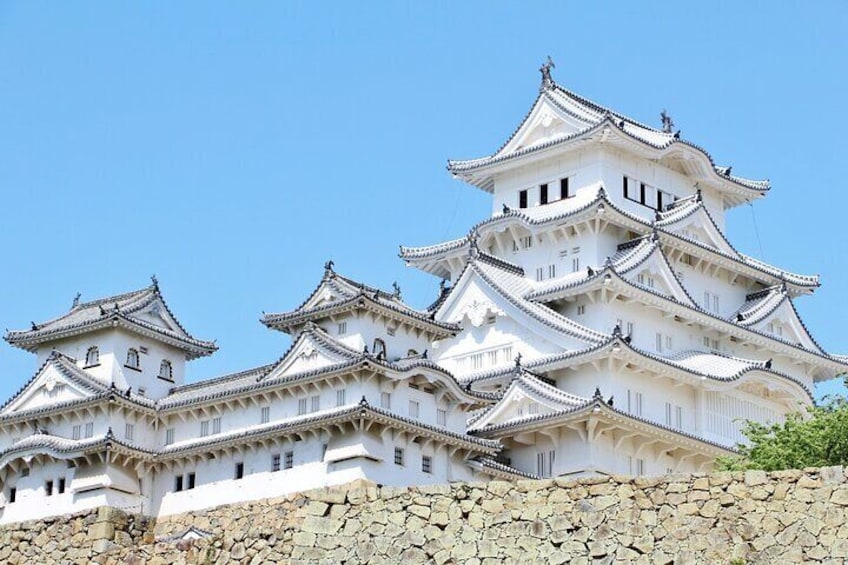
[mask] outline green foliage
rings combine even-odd
[[[848,401],[843,398],[831,398],[821,405],[807,409],[809,414],[797,413],[789,415],[783,424],[765,425],[747,421],[742,431],[749,441],[748,445],[737,445],[740,456],[719,458],[717,465],[718,470],[736,470],[757,469],[769,471],[838,465],[848,465]]]

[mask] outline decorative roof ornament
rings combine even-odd
[[[102,304],[100,305],[99,306],[99,310],[100,316],[105,316],[106,314],[106,312]]]
[[[157,290],[159,289],[159,285],[158,280],[155,274],[154,273],[151,277],[151,280],[153,288]]]
[[[394,297],[398,300],[402,300],[401,299],[402,294],[401,289],[397,281],[392,282],[393,293]]]
[[[521,364],[522,354],[519,352],[516,356],[514,360],[515,362],[515,367],[517,368],[521,368]]]
[[[660,114],[662,125],[662,131],[665,133],[672,133],[674,127],[674,123],[671,117],[664,108]]]
[[[444,294],[447,289],[446,283],[446,279],[441,279],[439,283],[439,286],[440,294]]]
[[[603,397],[599,387],[596,387],[596,388],[593,394],[593,400],[603,402]]]
[[[479,252],[478,243],[479,234],[476,227],[472,229],[468,236],[469,244],[469,256],[473,258],[477,257]]]
[[[81,297],[81,293],[77,292],[75,296],[72,305],[72,309],[77,307],[79,305]]]
[[[556,64],[548,54],[546,62],[542,64],[539,70],[542,76],[540,91],[550,90],[555,84],[551,76],[551,69],[556,68]]]
[[[502,213],[505,215],[509,213],[510,211],[510,209],[508,205],[504,203],[503,205],[502,203]]]
[[[695,189],[695,198],[696,202],[702,202],[702,192],[698,182],[696,182],[694,187]]]
[[[39,328],[37,324],[33,321],[31,321],[31,330],[33,331],[37,331]]]
[[[325,271],[324,276],[327,277],[331,276],[334,272],[333,267],[334,269],[334,261],[332,260],[328,260],[324,265],[324,269]]]

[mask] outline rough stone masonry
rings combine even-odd
[[[800,471],[727,473],[664,476],[655,478],[603,477],[581,479],[460,484],[413,488],[400,488],[359,485],[321,490],[153,520],[108,508],[84,514],[7,526],[0,530],[0,562],[16,564],[118,564],[153,565],[199,563],[235,563],[255,565],[269,563],[457,563],[487,565],[506,563],[783,563],[802,562],[843,563],[848,557],[848,476],[842,466]]]

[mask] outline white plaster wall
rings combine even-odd
[[[39,366],[44,363],[54,349],[77,360],[77,365],[96,378],[107,384],[114,382],[119,391],[131,386],[136,393],[140,388],[146,389],[146,396],[156,399],[166,396],[170,388],[182,384],[184,380],[186,359],[183,351],[162,343],[122,329],[113,329],[93,333],[53,343],[39,349],[37,355]],[[139,349],[140,371],[125,367],[129,348]],[[170,360],[172,366],[173,382],[158,378],[162,359]],[[87,350],[92,346],[97,346],[99,350],[99,365],[91,367],[85,367]],[[147,353],[141,353],[141,348],[147,348]]]

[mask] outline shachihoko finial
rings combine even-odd
[[[155,274],[151,276],[151,282],[153,287],[157,289],[158,289],[159,285],[158,280]]]
[[[81,293],[77,292],[75,296],[73,301],[72,308],[76,308],[79,305],[81,297]]]
[[[539,70],[542,76],[540,90],[546,90],[552,88],[555,84],[551,76],[551,69],[556,68],[556,66],[549,54],[546,61],[541,66]]]
[[[672,119],[664,108],[660,114],[662,123],[662,131],[665,133],[672,133],[674,127],[674,123]]]
[[[333,272],[334,265],[334,261],[330,260],[329,259],[326,263],[325,261],[324,267],[325,271],[329,272]]]
[[[392,284],[393,291],[394,297],[400,300],[402,295],[400,286],[399,285],[395,280]]]

